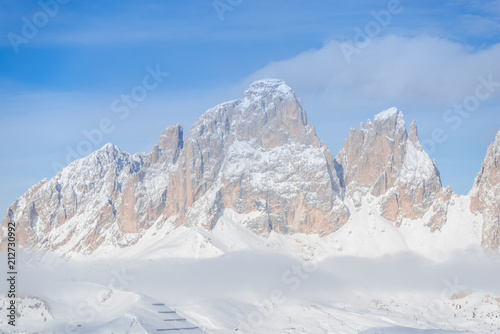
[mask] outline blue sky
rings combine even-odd
[[[459,194],[467,193],[482,163],[487,147],[500,127],[500,88],[494,85],[500,78],[500,1],[451,0],[447,1],[329,1],[325,0],[305,1],[290,0],[150,1],[128,0],[99,2],[62,0],[23,1],[3,0],[0,5],[0,207],[3,211],[32,185],[55,174],[54,163],[65,165],[69,148],[74,149],[86,138],[81,131],[93,132],[104,118],[112,122],[113,130],[99,138],[91,149],[97,149],[109,141],[132,153],[150,151],[163,129],[174,123],[180,123],[187,129],[206,109],[226,100],[238,98],[252,80],[267,77],[283,78],[302,99],[311,124],[316,126],[318,135],[336,156],[349,130],[384,109],[395,106],[403,111],[408,122],[417,121],[421,139],[427,141],[429,154],[436,159],[445,186],[449,185]],[[158,68],[168,74],[123,120],[111,108],[114,101],[141,84],[148,70]],[[469,111],[460,116],[454,111],[454,105],[468,104]],[[485,98],[475,99],[477,87],[490,80],[490,87],[478,88]],[[436,131],[447,139],[438,143],[431,134]],[[354,46],[356,52],[346,55],[346,46]],[[37,23],[35,33],[25,26]],[[359,30],[366,39],[359,38]],[[45,14],[44,7],[53,15]]]

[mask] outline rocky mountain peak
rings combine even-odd
[[[335,200],[340,191],[337,177],[334,172],[333,157],[317,138],[313,127],[308,125],[306,112],[291,89],[281,80],[267,79],[253,82],[240,99],[221,104],[207,111],[191,128],[184,150],[188,164],[187,169],[188,204],[207,200],[208,212],[187,215],[187,221],[194,223],[202,214],[206,214],[207,226],[213,227],[224,208],[230,208],[241,214],[254,214],[255,218],[248,222],[249,227],[260,234],[274,230],[286,233],[297,231],[326,233],[340,227],[347,219],[347,209]],[[296,189],[309,189],[307,196]]]
[[[118,146],[116,146],[110,143],[107,143],[102,147],[89,155],[88,157],[92,157],[100,159],[104,159],[107,161],[113,161],[115,158],[123,153]],[[83,162],[87,157],[84,157],[86,158],[76,160],[71,163],[75,163],[78,164]]]
[[[486,156],[480,171],[475,180],[474,185],[469,194],[471,198],[471,211],[481,213],[484,219],[483,228],[483,236],[482,243],[484,248],[496,251],[500,250],[500,201],[498,200],[500,197],[500,131],[496,134],[495,141],[489,147],[487,151]]]
[[[421,145],[419,140],[418,133],[417,125],[415,120],[413,120],[409,128],[409,139],[417,148],[421,148]]]
[[[403,113],[395,108],[390,108],[378,114],[374,117],[373,128],[376,132],[376,134],[385,134],[393,138],[400,137],[400,139],[405,140],[407,135],[405,119]]]
[[[396,175],[401,168],[404,160],[404,149],[407,138],[406,127],[404,120],[403,114],[395,108],[390,108],[376,115],[373,123],[368,119],[366,126],[361,125],[360,130],[352,129],[344,143],[344,147],[337,157],[338,164],[343,165],[345,181],[345,185],[348,186],[352,183],[361,188],[363,193],[370,191],[377,196],[385,193],[388,188],[392,187],[394,180],[390,179],[385,180],[383,185],[374,187],[380,179],[381,175],[387,175],[386,171],[389,169],[391,175]]]
[[[266,79],[254,82],[244,93],[241,100],[237,100],[232,112],[228,114],[234,138],[239,141],[254,141],[258,145],[267,148],[277,147],[291,141],[302,144],[312,144],[318,147],[321,145],[315,135],[314,128],[308,125],[306,112],[290,87],[286,85],[284,81],[275,79]]]
[[[399,222],[404,218],[420,218],[430,209],[438,195],[442,190],[440,177],[436,166],[422,148],[419,141],[417,127],[415,122],[411,123],[408,135],[403,113],[395,108],[390,108],[376,115],[372,124],[369,119],[366,126],[361,126],[360,130],[353,129],[350,133],[336,159],[338,164],[342,166],[347,195],[354,199],[355,205],[360,205],[359,197],[369,194],[379,198],[382,216],[395,222]],[[437,226],[443,226],[443,218],[433,224]],[[443,196],[446,200],[441,202],[446,202],[449,196]]]
[[[180,124],[176,124],[171,126],[164,130],[164,131],[160,137],[158,143],[159,148],[165,151],[169,150],[173,150],[182,149],[183,143],[183,128]]]
[[[169,163],[174,164],[179,156],[180,151],[183,147],[183,128],[180,124],[176,124],[171,126],[164,130],[158,141],[158,143],[153,149],[151,156],[151,163],[155,163],[159,161],[162,157]]]
[[[263,80],[258,80],[252,83],[249,87],[243,94],[243,100],[248,99],[265,99],[271,97],[278,97],[284,99],[290,98],[291,99],[295,99],[295,95],[293,91],[283,80],[277,79],[261,79]]]

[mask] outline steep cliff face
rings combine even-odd
[[[252,214],[246,225],[257,233],[266,233],[273,230],[283,233],[305,232],[310,233],[329,233],[337,229],[348,220],[348,212],[340,198],[341,189],[333,165],[333,159],[327,148],[322,145],[316,136],[313,128],[307,124],[307,116],[292,90],[281,80],[265,80],[253,83],[240,100],[231,101],[217,106],[209,110],[193,125],[186,140],[183,159],[186,184],[186,207],[191,207],[182,218],[184,224],[192,225],[201,223],[208,228],[212,228],[226,207],[243,214]]]
[[[489,147],[482,167],[475,180],[474,185],[469,194],[471,198],[471,211],[482,214],[484,218],[482,244],[485,249],[492,251],[498,251],[500,248],[500,132],[498,132],[494,141]]]
[[[333,159],[327,148],[322,145],[316,136],[313,128],[307,124],[307,115],[291,89],[279,80],[254,83],[245,93],[240,106],[236,109],[226,157],[223,165],[222,176],[223,189],[222,198],[225,206],[233,208],[238,212],[248,213],[252,211],[261,212],[252,223],[254,229],[275,230],[285,233],[301,232],[308,233],[332,233],[348,220],[348,213],[340,198],[341,194],[340,184],[333,165]]]
[[[263,80],[253,83],[240,99],[219,105],[209,110],[194,124],[185,140],[181,125],[170,126],[160,137],[158,143],[149,154],[130,155],[109,144],[87,157],[70,164],[49,181],[45,180],[33,187],[10,207],[3,221],[3,227],[10,219],[17,223],[20,243],[27,246],[55,249],[62,247],[68,251],[89,252],[104,244],[126,246],[136,242],[143,232],[156,222],[171,219],[179,224],[202,226],[211,230],[226,207],[251,217],[243,223],[258,234],[265,234],[272,230],[282,233],[331,233],[347,222],[348,212],[340,197],[341,189],[331,154],[319,141],[312,127],[308,125],[306,113],[290,88],[281,80]]]
[[[369,119],[365,127],[362,123],[359,130],[353,129],[336,159],[339,169],[343,175],[347,194],[357,206],[361,205],[360,199],[367,195],[372,195],[378,199],[382,216],[399,224],[403,218],[413,219],[422,218],[427,211],[432,207],[435,213],[428,223],[432,230],[438,229],[445,223],[447,206],[451,195],[451,190],[442,189],[439,172],[436,165],[423,150],[419,141],[416,123],[412,121],[408,134],[402,111],[392,108],[375,115],[373,124]]]

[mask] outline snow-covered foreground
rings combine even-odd
[[[403,221],[399,228],[378,215],[372,203],[367,202],[359,208],[351,207],[351,220],[337,232],[327,236],[298,234],[286,235],[275,233],[259,236],[246,228],[246,222],[252,220],[252,215],[239,215],[227,209],[212,230],[197,226],[176,226],[170,221],[158,221],[142,235],[137,243],[124,248],[102,247],[90,255],[66,253],[66,257],[56,254],[23,250],[18,261],[19,333],[145,333],[171,332],[180,333],[361,333],[365,334],[414,333],[500,333],[500,262],[484,256],[482,250],[473,247],[479,243],[480,219],[476,225],[462,223],[478,218],[461,214],[461,206],[468,206],[468,199],[458,196],[448,211],[449,223],[441,230],[431,234],[421,221]],[[0,302],[0,330],[10,332],[6,311],[7,300],[4,295]],[[2,280],[1,292],[6,291],[6,281]],[[3,266],[7,262],[4,255],[0,260]]]
[[[320,261],[304,261],[272,250],[262,251],[255,250],[237,251],[199,259],[161,257],[158,249],[152,248],[150,252],[126,258],[76,259],[65,260],[52,254],[38,255],[24,253],[20,262],[18,292],[21,297],[18,302],[21,315],[17,329],[22,333],[157,333],[159,329],[188,328],[174,333],[386,333],[500,333],[500,262],[469,253],[457,253],[439,263],[406,252],[374,259],[342,256],[328,257]],[[8,332],[12,329],[6,323],[5,297],[1,303],[0,329]]]

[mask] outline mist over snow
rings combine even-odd
[[[492,293],[500,294],[500,261],[472,251],[456,252],[446,259],[434,261],[408,253],[401,253],[374,259],[355,257],[329,257],[322,261],[303,261],[273,252],[254,252],[242,251],[205,259],[91,259],[69,260],[50,253],[23,252],[20,261],[18,290],[20,296],[33,296],[43,301],[59,323],[84,323],[89,318],[91,324],[113,323],[124,314],[132,313],[138,302],[150,300],[164,303],[211,333],[226,333],[227,328],[250,326],[257,333],[271,333],[275,326],[286,325],[289,316],[302,309],[303,315],[294,317],[294,322],[311,321],[335,333],[350,333],[352,329],[344,326],[354,326],[364,333],[375,333],[369,329],[382,328],[388,333],[428,333],[414,328],[424,329],[438,319],[453,313],[450,298],[463,293],[473,306],[476,299]],[[331,313],[330,323],[319,319],[322,312]],[[379,312],[390,316],[396,323],[385,323]],[[252,323],[248,316],[262,315],[262,322]],[[350,312],[359,313],[359,318],[343,319]],[[442,330],[431,333],[455,333],[445,326]],[[107,295],[110,300],[101,304],[98,299]],[[277,303],[273,298],[277,290],[280,296]],[[453,302],[466,303],[460,299]]]
[[[325,295],[325,303],[332,295],[347,294],[357,292],[369,293],[375,291],[389,293],[418,291],[439,292],[444,288],[443,282],[447,280],[451,282],[456,279],[469,290],[500,293],[500,260],[487,257],[478,253],[463,251],[454,253],[447,259],[438,262],[409,253],[402,253],[373,259],[347,256],[328,257],[324,260],[304,262],[278,253],[241,251],[207,259],[158,259],[150,260],[124,259],[78,260],[65,262],[63,258],[50,253],[44,256],[42,262],[31,262],[32,254],[26,254],[20,261],[22,275],[20,283],[21,293],[35,294],[45,291],[49,293],[54,289],[60,289],[63,282],[86,282],[106,285],[113,276],[112,272],[119,272],[124,269],[131,278],[126,290],[137,291],[160,298],[175,304],[206,299],[240,297],[246,298],[263,297],[275,288],[296,290],[288,294],[293,298],[307,298],[313,296],[320,299]],[[293,271],[294,267],[299,268],[305,278],[299,289],[292,277],[302,277]]]

